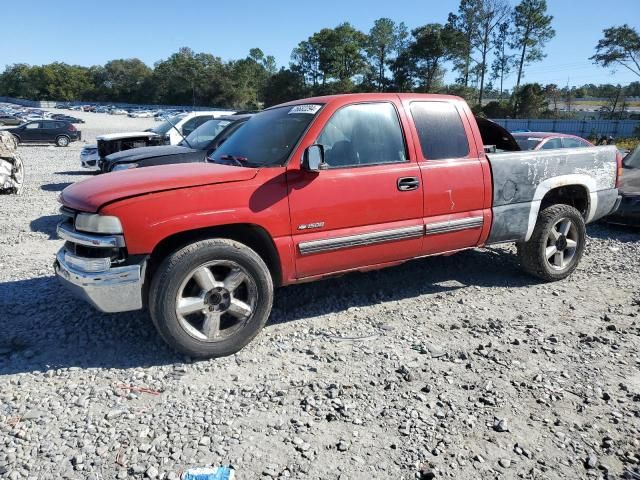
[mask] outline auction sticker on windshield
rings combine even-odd
[[[287,114],[315,114],[321,107],[321,105],[313,104],[306,104],[304,105],[297,105],[292,108]]]

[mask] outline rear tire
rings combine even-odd
[[[518,253],[523,269],[528,273],[546,281],[556,281],[566,278],[576,269],[584,251],[586,240],[586,232],[584,219],[578,210],[571,206],[562,204],[558,204],[549,207],[540,212],[532,235],[529,241],[517,244]]]
[[[59,147],[66,147],[69,145],[70,141],[69,137],[62,135],[58,137],[57,136],[55,144]]]
[[[223,239],[209,239],[193,243],[169,255],[158,268],[152,280],[149,295],[149,309],[152,320],[162,338],[173,348],[194,358],[206,358],[226,356],[236,353],[251,341],[266,323],[271,311],[273,300],[273,284],[271,274],[261,257],[249,247],[235,241]]]

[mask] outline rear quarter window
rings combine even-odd
[[[411,113],[416,127],[423,155],[428,160],[434,160],[466,157],[469,153],[468,139],[459,113],[453,104],[444,102],[412,102],[410,106]]]

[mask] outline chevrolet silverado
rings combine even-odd
[[[499,243],[515,242],[524,270],[547,281],[562,280],[575,270],[586,246],[585,225],[612,212],[619,201],[617,186],[621,166],[614,146],[521,152],[512,136],[496,123],[475,118],[464,100],[452,96],[417,94],[357,94],[310,98],[272,107],[254,116],[214,152],[209,163],[159,166],[111,173],[70,185],[60,195],[64,220],[58,226],[58,235],[66,241],[56,257],[55,272],[67,287],[105,313],[147,309],[159,333],[173,348],[197,358],[230,355],[254,339],[269,317],[275,288],[353,271],[364,271],[399,264],[411,259]]]

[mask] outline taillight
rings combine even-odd
[[[68,128],[68,131],[73,132],[77,131],[76,130],[75,126],[72,124],[70,124]]]
[[[615,188],[619,188],[621,180],[623,173],[623,167],[622,162],[623,158],[620,152],[618,150],[616,153],[617,173],[616,177]]]

